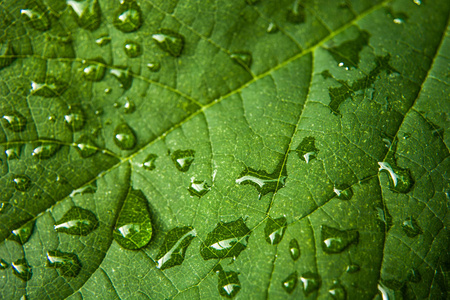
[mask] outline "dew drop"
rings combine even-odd
[[[110,43],[111,41],[111,37],[107,34],[103,34],[99,36],[95,41],[98,46],[102,47]]]
[[[133,32],[140,28],[143,22],[142,15],[142,11],[139,5],[133,0],[121,0],[120,6],[115,12],[113,21],[113,25],[119,30],[125,33]]]
[[[67,0],[66,2],[69,7],[71,7],[71,10],[79,26],[83,28],[91,31],[96,30],[100,26],[101,20],[101,13],[100,6],[97,0],[87,0],[81,1]]]
[[[316,273],[310,272],[309,271],[301,275],[300,280],[302,281],[303,289],[305,296],[308,296],[319,289],[321,285],[321,280],[320,276]]]
[[[134,132],[126,123],[122,123],[115,128],[114,133],[114,141],[115,143],[120,149],[125,150],[130,150],[134,148],[136,144],[137,141],[136,136]]]
[[[347,184],[343,184],[341,185],[336,185],[334,188],[334,193],[335,193],[337,198],[341,200],[350,200],[353,196],[353,192],[352,188],[348,185]]]
[[[374,208],[377,215],[378,223],[382,225],[384,227],[383,230],[384,231],[388,232],[392,226],[393,224],[392,216],[390,214],[385,205],[383,209],[383,207],[378,205],[375,205]]]
[[[55,77],[51,76],[47,76],[45,82],[41,82],[33,81],[31,83],[31,89],[30,91],[31,95],[39,96],[47,98],[57,97],[61,96],[68,86],[69,85],[65,82],[57,80]]]
[[[37,142],[35,146],[32,153],[32,156],[37,158],[40,159],[48,159],[54,156],[56,153],[60,148],[60,144],[55,142],[49,141],[45,141],[41,142]]]
[[[284,235],[287,224],[286,218],[285,217],[281,217],[276,219],[272,219],[270,216],[267,220],[266,225],[264,230],[265,234],[265,238],[266,242],[272,245],[276,245],[276,244],[280,243]]]
[[[64,233],[72,235],[79,235],[84,236],[92,232],[97,228],[99,223],[97,218],[95,214],[88,210],[84,209],[80,207],[74,206],[66,212],[62,218],[57,222],[55,223],[54,228],[57,232]]]
[[[184,37],[180,34],[169,29],[165,29],[163,28],[158,31],[152,35],[154,41],[162,50],[175,57],[180,56],[182,51],[184,47]]]
[[[6,148],[5,153],[8,160],[20,159],[20,157],[22,146],[21,144],[6,144]]]
[[[174,164],[179,171],[183,172],[187,172],[189,169],[195,158],[195,151],[193,150],[177,150],[172,153],[171,158]]]
[[[104,59],[102,58],[94,58],[94,59],[83,61],[83,64],[81,68],[81,73],[83,77],[85,80],[97,82],[103,79],[105,74],[106,68],[106,63]]]
[[[4,259],[0,259],[0,270],[3,270],[9,267],[9,265]]]
[[[13,48],[9,41],[8,41],[5,43],[0,44],[0,70],[12,64],[15,59],[15,53]]]
[[[142,167],[147,170],[151,171],[155,169],[156,167],[155,162],[158,156],[155,154],[149,154],[146,158],[142,164]]]
[[[85,115],[83,110],[80,105],[75,105],[70,107],[64,117],[64,120],[67,127],[73,132],[78,131],[82,129],[85,123]]]
[[[131,71],[126,67],[120,66],[116,66],[110,69],[110,74],[112,75],[119,81],[120,87],[126,90],[130,89],[132,85],[133,79]]]
[[[16,111],[14,111],[3,115],[2,118],[5,127],[10,130],[14,132],[20,132],[24,130],[27,124],[27,119],[20,113]]]
[[[12,181],[16,190],[19,191],[24,192],[28,190],[31,185],[31,180],[28,176],[24,175],[17,175],[13,177]]]
[[[123,104],[123,109],[125,114],[129,114],[133,113],[136,109],[136,106],[133,100],[132,100],[127,97],[124,106]]]
[[[252,55],[248,52],[234,52],[230,54],[231,59],[233,60],[244,67],[245,68],[250,68],[252,61]]]
[[[46,8],[39,5],[34,1],[30,1],[24,8],[20,10],[21,15],[25,22],[31,27],[36,30],[41,31],[45,31],[49,29],[51,25],[50,20],[47,15]]]
[[[271,24],[270,22],[266,30],[268,34],[269,33],[275,33],[279,31],[279,29],[277,25],[275,23],[271,22]]]
[[[14,240],[22,245],[26,243],[32,235],[35,224],[35,220],[31,220],[26,223],[20,227],[11,231],[11,235],[7,238],[10,240]]]
[[[281,282],[282,288],[289,294],[291,294],[295,289],[297,285],[298,281],[298,274],[296,271],[292,273],[286,278]]]
[[[422,2],[421,0],[413,0],[413,3],[419,6],[423,3]]]
[[[32,269],[31,267],[26,260],[22,258],[23,259],[19,259],[12,263],[13,274],[19,278],[24,281],[28,281],[31,279],[32,275]]]
[[[339,67],[342,67],[348,70],[351,68],[357,68],[359,64],[360,58],[360,52],[362,51],[363,47],[368,45],[369,41],[371,35],[366,31],[362,30],[355,39],[344,42],[338,46],[332,47],[327,49],[330,54],[335,60],[338,64]]]
[[[421,276],[420,272],[417,269],[413,268],[412,268],[408,271],[407,276],[407,280],[411,282],[416,283],[420,282],[422,277]]]
[[[308,163],[313,159],[315,159],[319,151],[315,146],[315,138],[313,137],[305,137],[296,149],[296,150],[298,154],[299,158]]]
[[[231,271],[224,271],[223,268],[220,272],[219,270],[218,279],[218,290],[220,295],[229,298],[233,298],[240,291],[241,287],[241,285],[238,277],[238,273]]]
[[[322,225],[321,228],[322,244],[322,248],[324,252],[329,253],[339,253],[346,249],[350,244],[358,244],[359,232],[355,230],[342,230],[324,225]]]
[[[411,238],[415,237],[423,232],[421,228],[419,226],[416,220],[411,216],[410,216],[404,220],[402,224],[402,228],[406,235]]]
[[[73,253],[62,252],[58,250],[52,251],[47,251],[47,267],[59,269],[61,275],[63,276],[74,277],[78,275],[82,267],[82,266],[77,255]]]
[[[81,157],[86,158],[91,156],[97,153],[98,149],[98,147],[93,140],[89,135],[82,135],[76,142],[76,149]]]
[[[185,254],[188,247],[197,234],[194,228],[190,226],[183,227],[178,227],[170,230],[166,235],[163,243],[160,248],[157,257],[156,255],[157,268],[163,270],[177,265],[181,265],[185,258]]]
[[[134,250],[140,249],[146,246],[150,242],[152,235],[152,224],[147,200],[143,193],[139,190],[130,189],[121,210],[114,229],[113,234],[114,239],[125,249]]]
[[[347,266],[346,272],[351,274],[354,273],[358,272],[360,270],[360,266],[357,264],[351,264]]]
[[[158,72],[160,70],[161,66],[159,62],[151,62],[147,64],[148,69],[152,72]]]
[[[300,246],[299,245],[297,240],[292,238],[289,244],[289,252],[291,257],[294,261],[298,260],[301,254]]]
[[[206,181],[198,181],[192,180],[189,186],[188,190],[191,196],[195,196],[200,198],[205,195],[210,191],[211,187],[208,185]]]
[[[305,11],[304,7],[300,2],[300,0],[295,0],[292,7],[288,10],[287,15],[287,21],[294,24],[300,24],[305,22]]]
[[[124,49],[125,53],[128,57],[133,58],[138,57],[140,54],[141,56],[141,46],[137,42],[131,41],[126,41],[124,45]]]
[[[414,185],[414,181],[410,173],[409,169],[403,169],[396,166],[392,165],[387,162],[378,162],[379,166],[380,166],[379,171],[382,172],[387,172],[389,175],[389,189],[395,192],[402,193],[408,193]]]
[[[335,280],[332,285],[328,290],[329,295],[333,298],[331,299],[340,300],[344,300],[348,297],[346,297],[346,292],[344,287],[339,281]]]
[[[73,190],[69,196],[70,197],[72,198],[78,195],[90,194],[94,194],[97,190],[97,183],[98,182],[94,181],[80,188]]]

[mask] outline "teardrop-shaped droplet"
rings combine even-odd
[[[402,228],[405,233],[407,236],[412,238],[415,237],[423,232],[422,230],[415,219],[411,216],[410,216],[404,220],[402,224]]]
[[[130,89],[132,85],[133,79],[132,74],[128,67],[118,66],[114,67],[110,69],[110,74],[114,76],[116,78],[120,85],[120,87],[126,90]]]
[[[12,240],[16,241],[22,245],[26,243],[32,235],[35,224],[35,220],[31,220],[26,223],[20,227],[11,231],[11,235],[7,239]]]
[[[224,297],[231,298],[233,298],[240,291],[241,287],[241,285],[238,277],[238,273],[232,271],[228,271],[220,270],[218,276],[218,290],[220,295]]]
[[[155,154],[149,154],[146,158],[142,164],[142,167],[145,169],[150,171],[155,169],[155,162],[158,156]]]
[[[305,10],[303,5],[300,0],[295,0],[292,7],[288,10],[287,15],[287,21],[294,24],[300,24],[305,22]]]
[[[37,142],[33,150],[32,155],[33,156],[40,159],[48,159],[54,156],[56,153],[60,148],[60,144],[56,142],[50,141],[45,141],[41,142]]]
[[[358,272],[360,270],[360,266],[357,264],[351,264],[347,266],[346,272],[351,274],[354,273]]]
[[[31,95],[39,96],[47,98],[57,97],[61,96],[66,89],[67,89],[68,85],[67,83],[56,79],[55,77],[51,76],[47,76],[46,80],[44,82],[34,81],[31,82]]]
[[[101,13],[100,6],[97,0],[86,0],[82,1],[68,0],[66,2],[68,6],[72,8],[73,15],[75,16],[76,21],[81,28],[87,29],[91,31],[96,30],[100,26],[101,22]]]
[[[127,33],[136,31],[141,26],[143,21],[142,16],[142,11],[140,7],[135,0],[122,0],[119,7],[115,12],[113,21],[113,25],[122,32]]]
[[[82,135],[76,142],[76,149],[82,158],[86,158],[91,156],[97,153],[98,149],[98,147],[95,143],[93,139],[88,135]]]
[[[22,258],[23,259],[19,259],[11,264],[13,270],[13,274],[19,278],[24,281],[28,281],[31,279],[32,275],[32,269],[31,267],[26,260]]]
[[[127,97],[126,96],[126,100],[123,106],[123,110],[125,114],[129,114],[133,113],[136,109],[136,105],[133,100],[132,100]]]
[[[265,234],[265,238],[266,242],[272,245],[276,245],[276,244],[280,243],[284,235],[287,223],[286,219],[285,217],[281,217],[276,219],[273,219],[269,217],[266,222],[266,225],[264,230]]]
[[[54,225],[54,229],[58,232],[64,233],[72,235],[79,235],[84,236],[92,232],[97,228],[99,223],[97,218],[95,214],[88,210],[76,206],[68,210],[60,220]]]
[[[113,233],[114,238],[124,249],[135,250],[145,247],[150,242],[152,235],[152,224],[147,200],[143,193],[139,190],[134,190],[130,189],[118,217]]]
[[[334,188],[334,193],[335,193],[337,198],[341,200],[350,200],[353,196],[353,191],[351,187],[349,185],[345,184],[340,184],[342,185],[336,185]]]
[[[246,249],[251,232],[241,217],[238,220],[230,222],[219,222],[213,231],[209,233],[200,248],[200,253],[204,260],[231,257],[237,257],[242,251]]]
[[[92,81],[97,82],[103,79],[105,74],[106,68],[106,63],[104,59],[102,58],[94,58],[94,59],[83,61],[83,63],[81,69],[81,74],[83,78],[89,81]]]
[[[0,259],[0,270],[3,270],[9,267],[9,265],[4,259]]]
[[[6,158],[9,160],[19,159],[20,157],[22,146],[21,144],[16,144],[12,143],[14,144],[6,144],[6,151],[5,149]]]
[[[165,29],[163,28],[158,31],[152,35],[154,41],[162,50],[175,57],[180,56],[182,51],[184,47],[184,37],[180,34],[169,29]]]
[[[298,281],[298,274],[296,271],[292,273],[286,278],[281,282],[281,284],[284,290],[289,294],[291,294],[295,289],[297,285]]]
[[[14,132],[20,132],[24,130],[26,126],[27,122],[27,119],[20,113],[16,111],[14,111],[3,115],[2,118],[5,127],[10,130]]]
[[[111,41],[111,37],[107,34],[103,34],[99,36],[95,41],[98,46],[102,47],[110,43]]]
[[[230,54],[231,59],[233,59],[233,60],[241,65],[246,68],[250,68],[252,61],[252,57],[251,53],[247,52],[235,52]]]
[[[6,67],[11,65],[16,58],[15,57],[15,53],[13,48],[10,42],[8,41],[5,43],[1,43],[0,46],[0,70]]]
[[[158,72],[160,70],[161,66],[159,62],[151,62],[147,64],[148,69],[152,72]]]
[[[40,31],[45,31],[49,29],[51,25],[50,19],[48,18],[46,10],[48,10],[44,6],[33,1],[29,1],[27,5],[22,9],[20,11],[22,17],[27,24],[34,29]]]
[[[6,213],[11,207],[11,205],[9,203],[5,202],[0,202],[0,214]]]
[[[59,269],[61,275],[63,276],[74,277],[78,275],[82,267],[82,266],[77,255],[73,253],[62,252],[58,250],[52,251],[47,251],[47,266],[51,268],[55,268]]]
[[[407,280],[411,282],[416,283],[420,282],[422,278],[420,273],[417,269],[413,268],[412,268],[408,271],[407,276]]]
[[[137,141],[136,136],[134,132],[126,123],[122,123],[115,128],[114,133],[114,141],[115,143],[120,149],[125,150],[130,150],[134,148],[136,144]]]
[[[78,131],[82,129],[85,123],[85,114],[82,108],[78,105],[74,105],[69,108],[67,112],[64,116],[64,120],[67,127],[73,132]]]
[[[266,30],[267,30],[267,33],[275,33],[279,31],[279,29],[277,25],[278,24],[276,24],[272,22],[270,23],[269,24]]]
[[[315,159],[319,151],[316,147],[315,144],[315,138],[313,137],[305,137],[296,149],[296,150],[298,154],[299,158],[308,163],[313,159]]]
[[[28,176],[24,175],[15,175],[12,180],[13,183],[16,190],[23,192],[27,191],[31,185],[31,180]]]
[[[125,53],[128,57],[133,58],[138,57],[141,53],[141,45],[134,41],[126,41],[124,45],[124,49]]]
[[[320,288],[321,284],[321,280],[320,276],[316,273],[310,272],[305,272],[307,273],[303,273],[300,279],[302,281],[303,289],[305,296],[309,296],[311,293],[316,291]]]
[[[292,238],[289,244],[289,251],[291,258],[295,261],[300,257],[301,253],[300,247],[297,240]]]
[[[333,298],[331,299],[340,300],[344,300],[348,297],[346,297],[346,292],[344,287],[339,281],[335,280],[332,285],[328,290],[329,295]]]
[[[211,188],[207,183],[206,181],[194,181],[196,180],[192,181],[191,182],[188,189],[188,190],[191,196],[196,196],[200,198],[209,192]]]
[[[164,241],[159,250],[159,252],[156,258],[157,268],[163,270],[178,265],[182,264],[185,258],[185,254],[187,249],[191,242],[197,234],[194,228],[190,226],[184,227],[178,227],[170,230],[166,235]]]
[[[387,172],[389,175],[389,189],[395,192],[402,193],[408,193],[414,185],[414,181],[409,170],[410,169],[403,169],[392,165],[387,162],[378,162],[379,166],[380,166],[379,171],[382,172]]]
[[[359,233],[357,230],[342,230],[324,225],[322,225],[321,228],[322,244],[322,248],[324,252],[329,253],[337,253],[341,252],[346,249],[349,245],[358,243]]]
[[[189,169],[194,160],[195,156],[195,151],[193,150],[177,150],[172,153],[171,157],[173,162],[178,170],[182,172],[187,172]]]

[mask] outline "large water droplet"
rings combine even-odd
[[[10,160],[19,159],[20,157],[22,146],[21,144],[6,144],[6,148],[5,153],[8,160]]]
[[[158,31],[151,36],[155,42],[162,50],[175,57],[180,56],[182,51],[184,47],[184,37],[180,34],[169,29],[165,29],[163,28]]]
[[[101,34],[95,41],[98,46],[102,47],[110,43],[111,41],[111,37],[107,34]]]
[[[125,150],[130,150],[134,148],[136,144],[137,141],[136,136],[134,132],[126,123],[122,123],[115,128],[114,133],[114,141],[115,143],[120,149]]]
[[[72,235],[79,235],[84,236],[90,233],[97,228],[99,223],[97,218],[95,214],[88,210],[76,206],[68,210],[60,220],[54,225],[54,229],[58,232],[64,233]]]
[[[126,41],[124,45],[124,49],[125,53],[128,57],[133,58],[138,57],[141,53],[141,46],[137,42],[131,41]]]
[[[28,176],[24,175],[15,175],[12,180],[13,183],[16,190],[23,192],[27,191],[28,189],[31,185],[31,180]]]
[[[156,169],[155,162],[158,156],[155,154],[149,154],[146,158],[142,164],[142,167],[145,169],[150,171]]]
[[[296,149],[296,150],[298,154],[299,158],[308,163],[313,159],[315,159],[319,151],[315,146],[315,138],[313,137],[305,137]]]
[[[317,273],[309,272],[305,272],[307,273],[303,273],[300,279],[302,281],[303,289],[304,294],[307,296],[313,292],[317,291],[320,287],[321,283],[321,279],[319,275]]]
[[[84,79],[96,82],[102,80],[104,77],[106,69],[106,63],[104,59],[102,58],[94,58],[94,59],[83,61],[83,64],[81,68],[81,73]]]
[[[9,267],[9,265],[4,259],[0,259],[0,270],[3,270]]]
[[[353,196],[353,191],[351,187],[349,185],[345,184],[340,184],[342,185],[336,185],[334,188],[334,193],[335,193],[337,198],[341,200],[350,200]]]
[[[291,256],[291,258],[295,261],[300,257],[301,253],[300,247],[297,240],[296,239],[292,239],[289,244],[289,252]]]
[[[13,269],[13,274],[19,278],[24,281],[28,281],[31,279],[32,275],[32,268],[24,258],[20,259],[19,259],[11,264]]]
[[[0,70],[12,64],[15,59],[15,53],[13,48],[9,41],[8,41],[5,43],[0,44]]]
[[[408,193],[414,185],[414,181],[409,170],[410,169],[403,169],[391,164],[387,162],[378,162],[379,166],[380,166],[379,171],[381,172],[385,172],[389,174],[389,189],[395,192],[402,193]]]
[[[150,242],[152,235],[152,224],[147,200],[143,193],[139,190],[130,189],[121,210],[114,229],[113,234],[114,239],[125,249],[136,250],[145,247]]]
[[[91,156],[97,153],[98,149],[98,147],[93,140],[89,135],[82,135],[76,142],[76,149],[81,157],[86,158]]]
[[[31,220],[26,223],[20,227],[11,231],[11,235],[7,238],[10,240],[14,240],[23,245],[24,244],[28,241],[31,236],[32,235],[35,224],[35,220]]]
[[[364,46],[367,46],[369,41],[370,35],[367,31],[363,30],[358,33],[358,37],[352,40],[346,41],[338,46],[332,47],[327,49],[328,51],[336,61],[340,67],[347,69],[353,68],[357,68],[359,64],[360,59],[359,55],[362,50]]]
[[[346,298],[346,292],[344,287],[339,281],[335,280],[333,283],[333,285],[329,288],[328,292],[331,297],[336,300],[345,300]]]
[[[298,281],[298,274],[295,270],[295,272],[291,273],[288,277],[281,282],[281,284],[283,288],[286,292],[290,294],[293,292],[297,285]]]
[[[55,155],[56,153],[60,148],[60,144],[56,142],[50,141],[37,142],[33,150],[32,155],[33,156],[39,159],[48,159]]]
[[[229,298],[233,298],[240,291],[241,287],[241,285],[238,277],[238,273],[231,271],[224,271],[222,268],[219,272],[218,277],[218,290],[220,295]]]
[[[120,6],[115,12],[113,23],[114,26],[121,31],[127,33],[136,31],[141,26],[143,21],[142,18],[142,11],[139,5],[133,0],[121,0]]]
[[[45,31],[49,29],[51,25],[50,20],[47,15],[46,9],[43,5],[39,5],[39,4],[33,1],[29,1],[26,6],[22,9],[20,11],[22,17],[29,26],[39,31]]]
[[[118,81],[120,85],[120,87],[126,90],[130,89],[132,85],[133,79],[132,74],[128,67],[118,66],[114,67],[110,69],[110,74],[114,76]]]
[[[91,31],[96,30],[100,26],[101,20],[101,13],[100,6],[97,0],[87,0],[81,1],[67,0],[66,2],[68,6],[72,8],[72,11],[79,26],[83,28]]]
[[[294,24],[300,24],[305,22],[305,10],[303,4],[299,1],[301,0],[295,0],[291,9],[288,10],[287,15],[287,21]]]
[[[39,96],[47,98],[57,97],[61,96],[63,92],[67,89],[68,85],[67,83],[56,79],[55,77],[51,76],[47,76],[46,80],[43,82],[32,81],[31,84],[31,95]]]
[[[70,107],[64,117],[64,120],[67,127],[73,132],[78,131],[82,129],[85,123],[85,115],[83,110],[80,105],[75,105]]]
[[[273,218],[269,217],[266,222],[266,225],[264,230],[265,234],[265,241],[272,245],[278,244],[282,239],[284,235],[287,223],[286,219],[285,217],[281,217],[276,219],[271,219]]]
[[[247,52],[234,52],[230,54],[231,59],[232,59],[236,62],[241,65],[245,68],[250,68],[252,61],[252,57],[251,53]]]
[[[237,257],[242,251],[246,249],[249,237],[251,233],[250,229],[246,225],[243,219],[239,218],[238,220],[226,223],[224,222],[219,222],[213,231],[208,234],[200,249],[200,253],[204,260],[231,257]]]
[[[82,267],[77,255],[73,253],[62,252],[58,250],[52,251],[47,251],[47,266],[51,268],[58,268],[62,276],[74,277],[78,275]]]
[[[209,192],[211,188],[207,183],[206,181],[198,181],[192,180],[189,186],[188,190],[191,196],[196,196],[200,198]]]
[[[16,111],[12,111],[14,112],[7,113],[2,116],[2,119],[5,127],[10,130],[14,132],[20,132],[24,130],[26,126],[27,122],[27,119],[20,113]]]
[[[346,272],[351,274],[354,273],[358,272],[360,270],[360,266],[357,264],[351,264],[347,266]]]
[[[185,258],[185,254],[187,249],[191,242],[197,234],[194,228],[190,226],[184,227],[178,227],[171,230],[166,234],[164,241],[159,250],[159,252],[156,258],[157,264],[157,268],[162,270],[178,265],[182,264]]]
[[[411,216],[410,216],[404,220],[402,224],[402,228],[405,233],[407,236],[412,238],[415,237],[423,232],[422,230],[415,219]]]
[[[324,225],[322,225],[321,228],[322,244],[322,248],[324,252],[329,253],[337,253],[341,252],[346,249],[349,245],[358,243],[359,232],[355,230],[342,230]]]
[[[172,153],[171,157],[173,162],[178,170],[182,172],[187,172],[189,169],[194,160],[195,156],[195,151],[193,150],[177,150]]]

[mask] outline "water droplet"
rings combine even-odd
[[[126,41],[124,45],[124,50],[127,56],[131,58],[133,58],[138,57],[141,53],[141,46],[137,42],[131,41]]]
[[[301,278],[299,279],[302,281],[303,289],[305,296],[309,296],[312,292],[317,291],[320,287],[321,283],[321,279],[319,275],[316,273],[311,272],[307,272],[302,274]]]
[[[6,144],[6,148],[5,153],[8,160],[10,160],[19,159],[20,157],[22,145],[20,144]]]
[[[417,283],[421,281],[421,276],[420,272],[416,269],[414,268],[412,268],[408,271],[407,276],[407,280],[414,283]]]
[[[350,244],[358,244],[359,232],[355,230],[342,230],[324,225],[322,225],[321,228],[322,244],[322,248],[324,252],[329,253],[337,253],[341,252],[346,249]]]
[[[11,231],[11,235],[7,238],[10,240],[14,240],[22,245],[26,243],[32,235],[35,224],[35,220],[31,220],[26,223],[20,227]]]
[[[158,156],[155,154],[149,154],[146,158],[142,164],[142,167],[147,170],[151,171],[151,170],[155,169],[155,162]]]
[[[153,72],[155,72],[159,71],[161,66],[159,62],[151,62],[147,64],[148,69]]]
[[[279,31],[279,29],[277,25],[274,23],[273,22],[269,23],[269,24],[266,30],[267,30],[267,33],[275,33]]]
[[[97,228],[99,223],[97,218],[95,214],[88,210],[84,209],[80,207],[74,206],[66,212],[62,218],[54,225],[54,229],[58,232],[73,235],[79,235],[84,236],[90,233]]]
[[[266,225],[264,230],[265,234],[265,238],[266,242],[272,245],[276,245],[276,244],[280,243],[284,235],[287,224],[286,218],[285,217],[281,217],[276,219],[272,219],[270,216],[267,220]]]
[[[52,251],[47,251],[47,266],[51,268],[58,268],[62,276],[74,277],[78,275],[82,267],[77,255],[73,253],[62,252],[58,250]]]
[[[238,277],[238,273],[231,271],[224,271],[223,269],[219,271],[218,278],[218,290],[220,295],[228,298],[232,298],[240,291],[241,287],[241,285]]]
[[[423,3],[422,2],[421,0],[413,0],[413,3],[419,6]]]
[[[235,221],[226,223],[224,222],[219,222],[213,231],[208,234],[200,249],[200,253],[204,260],[231,257],[238,257],[241,252],[246,249],[251,232],[244,222],[243,218],[240,218]]]
[[[374,208],[376,212],[378,221],[384,228],[383,227],[383,231],[389,231],[393,224],[392,217],[387,209],[387,208],[385,205],[384,207],[377,205],[375,205]]]
[[[395,192],[402,193],[408,193],[411,189],[414,183],[411,175],[409,169],[403,169],[391,164],[387,162],[378,162],[379,166],[380,166],[379,171],[382,172],[386,172],[390,175],[389,178],[389,189]]]
[[[144,195],[140,190],[134,190],[130,189],[119,215],[113,233],[114,238],[124,249],[135,250],[145,247],[150,242],[152,235],[152,225],[147,200]]]
[[[392,19],[394,23],[399,25],[404,23],[408,20],[408,16],[404,13],[400,12],[395,12],[391,9],[393,8],[388,7],[387,9],[386,7],[386,12],[389,17],[392,18]]]
[[[123,104],[124,113],[127,114],[133,113],[136,109],[136,105],[135,105],[134,101],[133,101],[127,97],[126,96],[126,100],[124,106]]]
[[[305,11],[304,7],[300,2],[300,0],[295,0],[291,9],[288,10],[287,15],[287,21],[294,24],[300,24],[305,22]]]
[[[110,74],[114,76],[119,82],[120,83],[120,87],[126,90],[130,89],[132,85],[133,79],[131,71],[126,67],[120,66],[116,66],[110,69]]]
[[[10,209],[11,205],[9,203],[5,202],[0,202],[0,214],[2,214],[6,212],[6,211]]]
[[[72,198],[76,196],[77,195],[92,194],[96,192],[97,190],[97,182],[95,181],[93,181],[82,187],[77,189],[73,190],[69,196],[70,197]]]
[[[76,149],[82,158],[86,158],[91,156],[97,153],[98,147],[93,140],[89,135],[82,135],[76,142]]]
[[[2,115],[2,119],[4,122],[4,126],[8,129],[14,132],[20,132],[24,130],[26,126],[27,122],[27,119],[20,113],[16,111],[15,111]]]
[[[288,277],[281,282],[281,284],[284,290],[289,294],[290,294],[293,292],[297,285],[298,281],[298,274],[295,270],[295,272],[291,273]]]
[[[25,259],[21,258],[23,259],[19,259],[11,264],[13,269],[13,274],[19,278],[24,281],[27,281],[31,279],[32,275],[32,269]]]
[[[111,41],[111,37],[107,34],[106,33],[101,35],[95,41],[98,46],[102,47],[110,43]]]
[[[159,250],[159,252],[156,258],[157,264],[156,268],[163,270],[178,265],[182,264],[185,258],[185,254],[187,249],[191,242],[197,234],[194,228],[190,226],[184,227],[178,227],[170,230],[166,235],[164,241]]]
[[[313,137],[305,137],[296,149],[296,150],[298,154],[299,158],[308,163],[313,159],[315,159],[319,151],[315,146],[315,138]]]
[[[75,105],[70,107],[64,117],[64,120],[67,127],[73,132],[81,130],[83,128],[85,121],[85,115],[83,110],[80,105]]]
[[[354,273],[358,272],[360,270],[360,266],[356,264],[351,264],[347,266],[346,272],[351,274]]]
[[[165,29],[163,28],[158,31],[151,36],[155,42],[162,50],[175,57],[180,56],[182,51],[184,47],[184,37],[180,34],[169,29]]]
[[[119,8],[115,11],[115,15],[113,20],[113,24],[116,28],[125,33],[133,32],[137,30],[141,26],[143,21],[142,18],[142,11],[139,5],[133,0],[121,0]]]
[[[94,59],[83,61],[83,64],[81,68],[81,73],[84,79],[91,81],[97,82],[103,79],[105,74],[106,68],[106,63],[103,58],[94,58]]]
[[[344,286],[336,280],[332,283],[334,284],[329,288],[328,292],[331,297],[336,300],[345,300],[346,298],[346,292]]]
[[[26,6],[22,9],[20,11],[22,17],[29,26],[39,31],[45,31],[49,29],[51,25],[50,20],[47,15],[46,8],[40,5],[33,1],[29,1]]]
[[[0,70],[12,64],[15,59],[15,53],[13,48],[9,41],[8,41],[5,43],[0,44]]]
[[[89,0],[79,1],[69,0],[65,2],[71,7],[76,20],[79,26],[83,28],[91,31],[96,30],[100,26],[101,20],[101,13],[100,6],[97,0]]]
[[[19,191],[24,192],[28,190],[28,189],[31,185],[31,180],[28,176],[24,175],[17,175],[13,177],[12,181],[14,185],[16,190]]]
[[[195,151],[193,150],[177,150],[172,153],[171,157],[173,162],[178,170],[182,172],[187,172],[189,169],[194,160],[195,156]]]
[[[235,52],[230,54],[231,59],[243,66],[245,68],[250,68],[252,61],[252,55],[248,52]]]
[[[359,32],[358,37],[352,40],[346,41],[338,46],[332,47],[327,49],[331,56],[335,59],[339,66],[347,69],[353,68],[357,68],[359,64],[360,59],[359,55],[362,50],[364,46],[367,46],[369,41],[370,35],[367,31],[363,30]]]
[[[291,256],[291,257],[294,261],[298,260],[301,254],[300,246],[299,245],[297,240],[292,238],[289,244],[289,252]]]
[[[421,228],[419,226],[416,220],[411,216],[410,216],[404,220],[402,224],[402,228],[405,233],[407,236],[412,238],[415,237],[423,232]]]
[[[207,183],[206,181],[198,181],[192,180],[189,186],[188,190],[191,196],[196,196],[200,198],[209,192],[211,188]]]
[[[134,148],[136,144],[137,141],[136,136],[134,132],[126,123],[122,123],[115,128],[114,133],[114,141],[115,143],[120,149],[125,150],[130,150]]]
[[[345,184],[340,184],[342,185],[336,185],[334,188],[334,193],[335,193],[337,198],[341,200],[350,200],[353,196],[353,191],[351,187],[349,185]]]
[[[398,299],[402,299],[404,297],[398,297],[401,296],[397,294],[395,290],[388,287],[382,282],[379,282],[378,287],[379,294],[381,294],[381,296],[382,300]]]
[[[47,76],[45,82],[38,82],[32,81],[31,84],[31,95],[39,96],[47,98],[57,97],[61,96],[68,86],[69,85],[65,82],[57,80],[55,77],[51,76]]]
[[[0,260],[0,270],[3,270],[9,267],[9,265],[5,260],[1,259]]]
[[[55,142],[49,141],[45,141],[41,142],[37,142],[33,150],[32,155],[33,156],[39,159],[48,159],[55,155],[56,153],[60,148],[60,144]]]

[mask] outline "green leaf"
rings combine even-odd
[[[3,0],[0,9],[0,299],[201,299],[326,299],[448,299],[450,266],[449,243],[450,160],[449,115],[450,2],[443,0],[304,0],[228,0],[206,1],[170,0],[29,0],[23,1]]]

